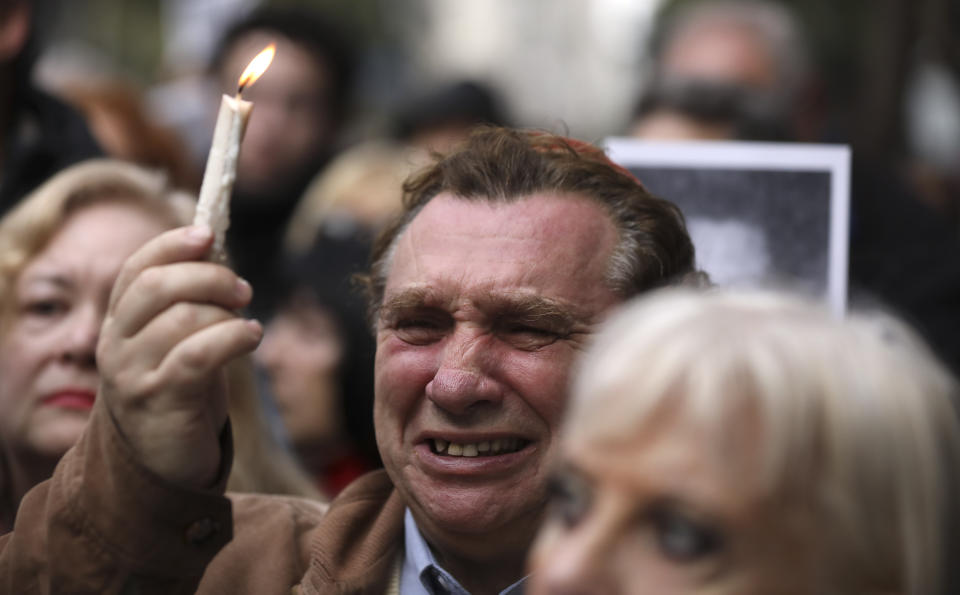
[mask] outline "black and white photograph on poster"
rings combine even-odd
[[[823,297],[838,315],[846,310],[847,288],[850,152],[847,146],[729,141],[653,141],[620,137],[607,139],[604,145],[610,157],[633,173],[653,194],[676,203],[683,212],[696,249],[698,265],[719,285],[744,285],[767,284],[786,286]]]

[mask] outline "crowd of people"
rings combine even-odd
[[[210,63],[211,78],[228,94],[250,57],[271,41],[278,45],[275,63],[243,96],[257,104],[239,154],[226,263],[209,259],[212,230],[192,223],[201,169],[175,131],[156,124],[139,89],[118,83],[72,86],[56,97],[29,77],[37,54],[30,0],[13,0],[0,7],[0,593],[388,593],[437,595],[547,593],[877,594],[946,595],[960,588],[960,233],[923,202],[912,179],[890,164],[854,157],[850,236],[851,311],[841,319],[816,297],[780,289],[719,287],[700,267],[683,212],[589,142],[513,123],[495,90],[467,78],[402,101],[380,138],[348,139],[350,90],[358,76],[358,51],[334,21],[308,10],[257,9],[226,31]],[[794,14],[772,0],[699,0],[672,14],[654,40],[652,76],[624,133],[648,139],[823,141],[831,127],[815,90],[816,67]]]

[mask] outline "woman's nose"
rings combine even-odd
[[[64,320],[65,330],[63,344],[63,359],[85,366],[95,366],[95,358],[96,348],[103,319],[103,314],[100,309],[92,305],[77,305],[73,310]]]

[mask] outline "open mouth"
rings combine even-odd
[[[451,442],[441,439],[431,439],[427,441],[432,452],[437,455],[457,457],[486,457],[507,454],[519,451],[530,442],[520,438],[505,438],[472,443],[459,443]]]

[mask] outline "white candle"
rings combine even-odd
[[[221,101],[198,201],[194,221],[194,225],[207,225],[214,233],[215,240],[210,254],[211,260],[226,262],[225,245],[225,234],[229,224],[229,202],[236,176],[237,164],[241,143],[254,103],[240,99],[239,94],[234,97],[223,95]]]
[[[225,236],[229,223],[229,202],[236,176],[240,146],[254,103],[242,100],[241,95],[244,88],[257,80],[270,64],[275,53],[275,44],[271,44],[253,58],[239,78],[237,96],[223,95],[218,113],[212,142],[202,182],[194,220],[194,225],[207,225],[214,233],[215,238],[209,259],[226,263]]]

